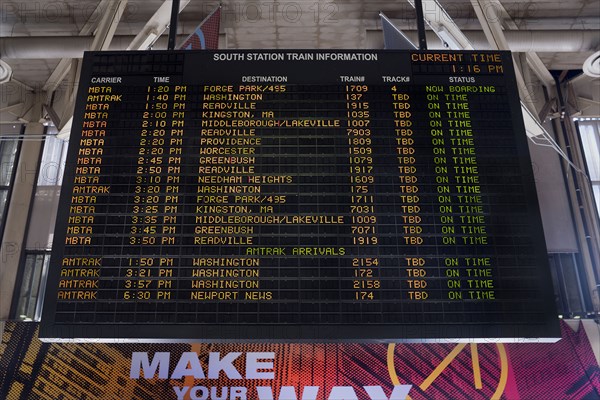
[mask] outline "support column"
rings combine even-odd
[[[22,250],[24,249],[26,228],[29,212],[33,197],[42,146],[42,140],[24,140],[21,147],[20,156],[14,171],[15,177],[10,201],[8,205],[5,229],[0,249],[0,320],[7,320],[10,316],[10,312],[14,291],[20,288],[15,288],[16,280],[20,266]],[[34,122],[26,124],[24,135],[43,135],[44,127],[41,123]]]
[[[598,240],[600,236],[600,228],[595,217],[595,204],[591,185],[583,174],[579,174],[572,166],[562,160],[571,207],[583,267],[588,285],[587,289],[590,294],[595,315],[600,315],[600,283],[597,272],[600,265],[600,246]],[[559,144],[574,165],[579,166],[584,170],[585,161],[577,132],[561,91],[561,83],[557,80],[556,87],[559,104],[559,111],[561,115],[559,119],[554,120]]]

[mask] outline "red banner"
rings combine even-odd
[[[210,50],[214,50],[218,49],[218,43],[221,14],[221,8],[220,6],[206,17],[196,29],[183,43],[179,48],[182,50],[202,50],[206,49]]]

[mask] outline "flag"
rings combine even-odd
[[[203,20],[196,29],[178,48],[182,50],[202,50],[206,49],[210,50],[214,50],[218,49],[219,30],[221,15],[221,6],[219,6]]]
[[[392,24],[392,22],[381,12],[380,12],[384,41],[384,49],[389,50],[412,50],[417,48],[406,36],[402,31]]]

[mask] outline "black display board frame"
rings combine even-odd
[[[57,220],[50,268],[46,288],[40,338],[45,341],[233,342],[244,341],[322,342],[439,341],[469,342],[488,341],[554,341],[560,337],[558,321],[533,175],[511,56],[510,52],[388,51],[241,50],[237,51],[216,51],[88,52],[84,57]],[[78,157],[81,153],[82,133],[90,87],[99,83],[111,85],[151,85],[149,78],[155,78],[155,85],[299,85],[381,85],[403,87],[414,85],[469,86],[501,85],[505,90],[506,114],[511,117],[504,127],[512,132],[516,157],[522,174],[518,187],[527,204],[526,213],[530,253],[535,262],[535,274],[526,278],[528,286],[536,295],[536,316],[529,321],[511,321],[511,310],[507,310],[501,321],[463,320],[449,323],[444,321],[421,323],[379,323],[366,320],[359,323],[234,323],[140,323],[123,321],[117,323],[75,322],[57,322],[56,317],[61,269],[70,217],[75,216],[70,210]],[[457,54],[461,54],[459,62],[452,62]],[[272,78],[276,82],[255,82]],[[316,61],[319,54],[326,59]],[[284,75],[288,81],[278,82]],[[332,75],[338,76],[337,81],[332,81]],[[528,304],[523,303],[521,307],[527,310]],[[506,198],[516,193],[506,192]],[[313,61],[305,59],[312,54]],[[428,254],[436,258],[440,254]]]

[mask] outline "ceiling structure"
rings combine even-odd
[[[12,70],[12,76],[0,85],[0,134],[9,132],[16,123],[42,120],[64,126],[72,110],[73,90],[76,86],[78,61],[85,49],[146,49],[151,43],[153,49],[165,49],[171,5],[171,0],[64,0],[13,1],[3,0],[0,4],[0,57]],[[510,50],[526,54],[531,71],[523,71],[524,76],[534,75],[533,81],[551,85],[547,70],[581,70],[584,62],[600,49],[600,0],[438,0],[424,0],[424,17],[428,23],[428,48],[439,49],[446,47],[433,31],[444,27],[461,31],[475,49],[490,49],[490,35],[500,35]],[[383,40],[380,11],[416,43],[416,14],[411,2],[404,0],[222,0],[220,47],[224,49],[382,49]],[[212,1],[181,0],[178,33],[180,43],[220,3]],[[598,78],[583,76],[578,81],[579,95],[592,102],[586,104],[592,114],[600,114]],[[479,16],[473,6],[479,7]]]

